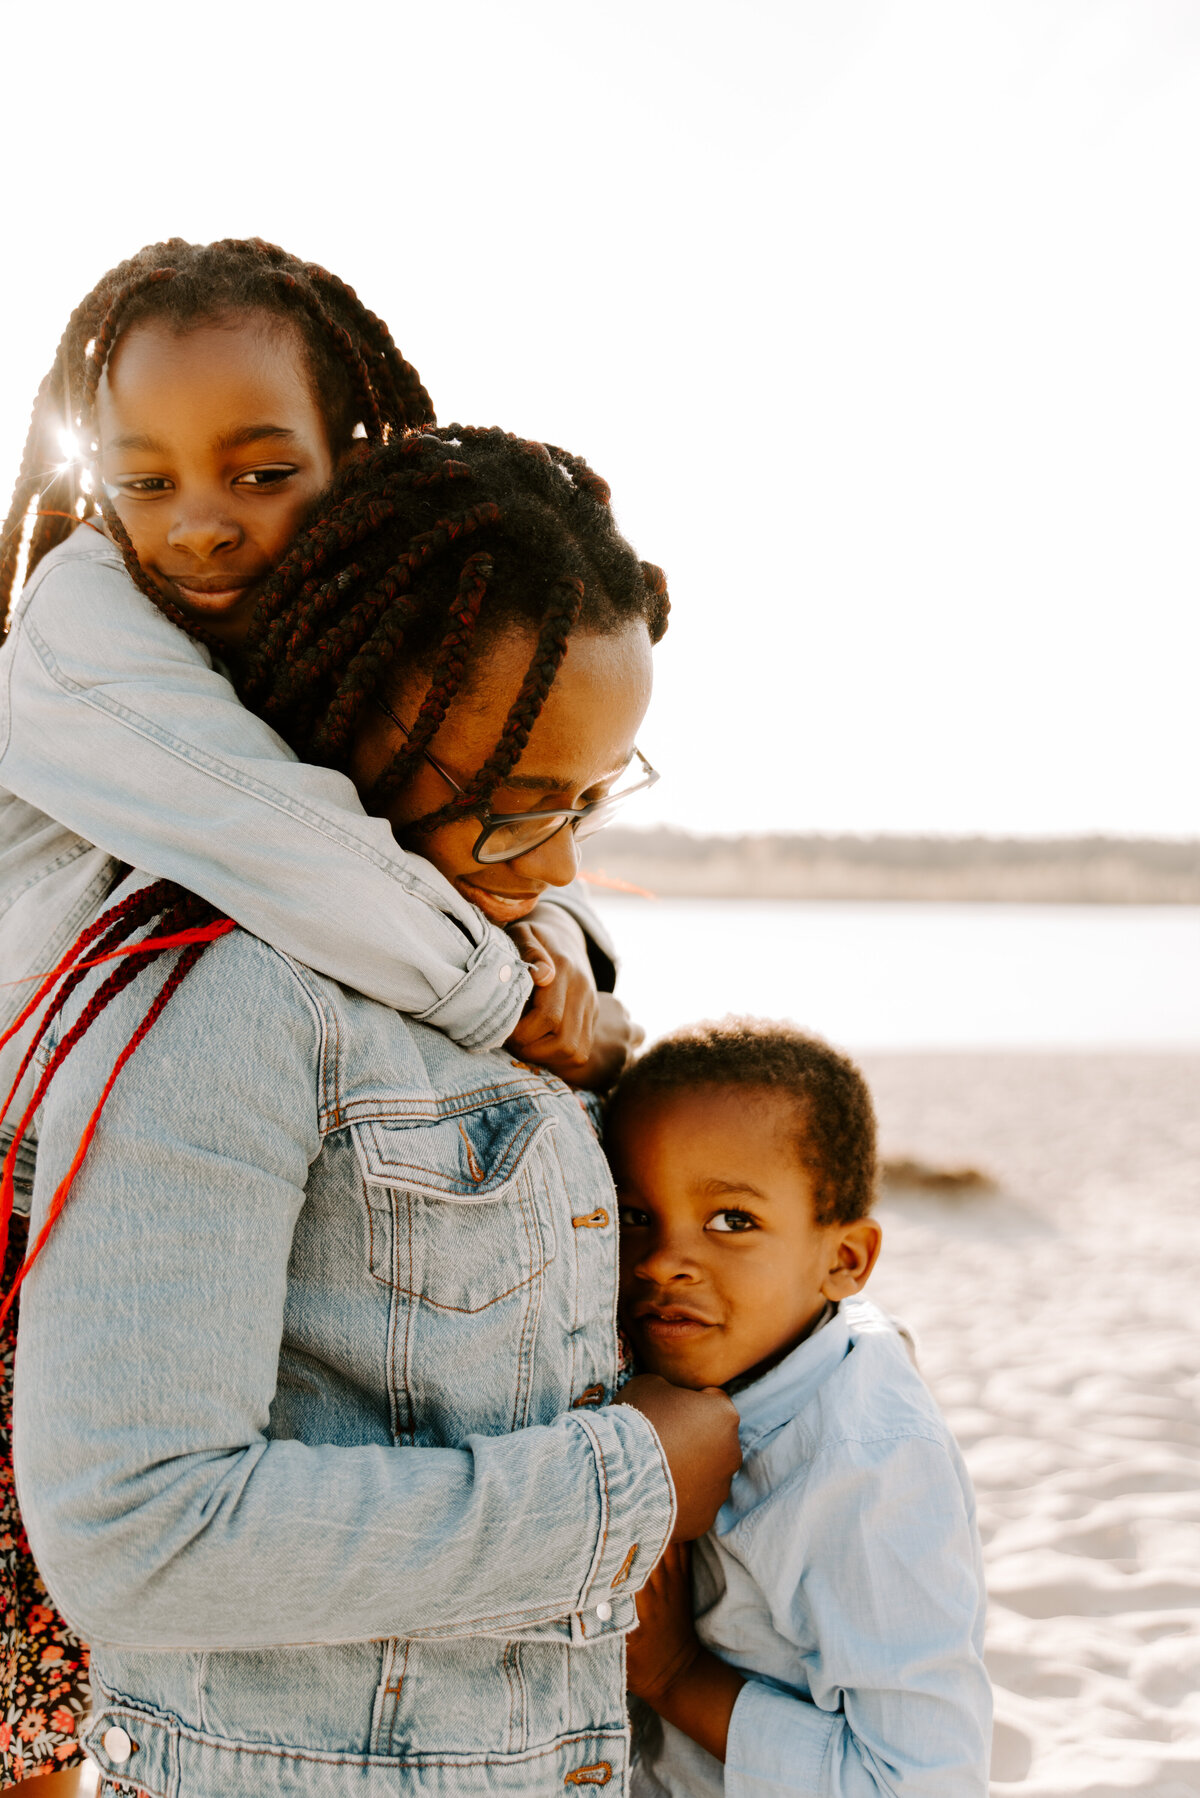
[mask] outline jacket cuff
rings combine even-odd
[[[467,1050],[485,1050],[501,1045],[514,1030],[532,990],[532,979],[511,938],[490,927],[467,961],[466,971],[449,992],[417,1017],[416,1021],[434,1026]]]
[[[736,1699],[730,1722],[726,1753],[724,1790],[727,1798],[804,1798],[805,1794],[820,1798],[831,1789],[822,1773],[834,1734],[846,1725],[844,1717],[826,1712],[811,1702],[780,1691],[765,1681],[750,1678]]]
[[[630,1406],[614,1406],[573,1419],[589,1436],[595,1458],[600,1514],[596,1551],[571,1622],[572,1641],[582,1643],[602,1635],[627,1632],[637,1622],[633,1596],[660,1559],[671,1537],[676,1513],[674,1488],[658,1437],[649,1421]]]

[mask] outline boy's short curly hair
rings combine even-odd
[[[701,1089],[733,1086],[780,1093],[794,1106],[796,1146],[802,1163],[811,1176],[817,1224],[854,1223],[868,1215],[874,1202],[876,1181],[876,1120],[869,1089],[858,1067],[824,1041],[785,1022],[739,1017],[686,1025],[658,1041],[625,1071],[610,1101],[609,1122],[612,1128],[626,1104],[684,1088]]]

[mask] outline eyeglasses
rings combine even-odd
[[[473,859],[484,865],[506,862],[539,848],[568,825],[580,841],[605,827],[629,797],[652,786],[661,777],[636,746],[633,752],[640,777],[619,790],[578,807],[495,815],[485,812],[481,819],[483,827],[472,848]],[[425,760],[456,793],[461,794],[466,790],[428,750],[421,750]],[[408,739],[410,732],[390,707],[377,698],[375,703]]]

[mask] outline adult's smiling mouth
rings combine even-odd
[[[465,896],[493,922],[503,927],[529,915],[542,897],[542,891],[513,892],[486,887],[470,877],[462,877],[458,883]]]

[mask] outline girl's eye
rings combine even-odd
[[[294,466],[280,466],[250,469],[238,477],[235,483],[255,487],[272,487],[280,484],[296,473]]]
[[[634,1228],[645,1227],[649,1221],[648,1215],[643,1211],[631,1205],[620,1205],[618,1209],[619,1222],[623,1228]]]
[[[717,1233],[740,1233],[758,1228],[755,1219],[747,1212],[735,1209],[728,1209],[716,1213],[709,1221],[706,1228]]]
[[[164,477],[138,477],[134,478],[118,478],[116,483],[117,489],[121,494],[131,494],[151,497],[169,490],[172,484]]]

